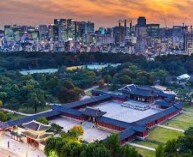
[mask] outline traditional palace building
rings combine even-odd
[[[25,135],[27,139],[27,143],[32,145],[36,147],[39,147],[39,144],[45,142],[52,134],[53,136],[53,133],[47,132],[46,132],[50,127],[50,125],[46,125],[33,120],[34,121],[28,122],[30,123],[23,124],[23,126],[25,129],[25,131],[21,133],[23,133],[23,135]]]
[[[67,117],[81,121],[90,121],[96,124],[96,126],[108,129],[115,130],[119,132],[120,141],[122,144],[133,139],[138,138],[143,139],[148,136],[148,131],[152,128],[161,123],[172,118],[180,113],[183,109],[183,105],[179,102],[175,102],[175,95],[166,93],[162,91],[149,86],[128,85],[120,89],[118,94],[96,90],[92,91],[93,97],[83,100],[62,105],[63,106],[54,105],[51,111],[44,113],[38,114],[33,116],[22,118],[23,119],[9,121],[0,125],[0,130],[5,130],[17,126],[23,125],[27,129],[25,134],[29,140],[29,142],[40,141],[42,138],[47,137],[45,133],[47,126],[41,126],[33,120],[36,120],[41,117],[46,117],[49,121],[49,119],[53,119],[61,115]],[[110,118],[103,116],[107,113],[100,110],[91,108],[96,105],[111,100],[116,100],[124,102],[128,100],[131,100],[143,102],[157,106],[161,111],[152,115],[136,121],[131,123],[126,122]],[[43,133],[44,135],[40,134]]]

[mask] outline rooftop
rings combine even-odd
[[[186,74],[182,74],[184,75],[181,75],[177,77],[177,80],[181,80],[190,79],[190,75]]]
[[[122,88],[119,90],[126,94],[139,95],[144,97],[148,97],[157,96],[160,91],[150,86],[140,86],[132,84],[130,85],[128,85],[123,88]]]
[[[23,126],[27,129],[33,130],[36,131],[47,131],[50,127],[50,125],[46,125],[38,122],[34,120],[28,123],[23,124]]]
[[[88,107],[83,111],[82,112],[83,114],[87,116],[98,117],[100,117],[106,114],[106,112],[101,111],[98,107],[98,109]]]
[[[144,111],[142,111],[130,108],[124,106],[124,103],[117,101],[106,101],[106,102],[98,104],[99,105],[92,106],[96,109],[99,109],[105,112],[107,112],[103,117],[109,118],[115,120],[124,122],[128,123],[132,123],[157,113],[160,112],[160,109],[148,109]],[[137,103],[138,105],[138,102],[132,101],[128,101],[131,103],[135,104]]]

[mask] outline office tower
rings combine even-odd
[[[148,36],[153,37],[158,37],[160,33],[160,24],[149,24],[145,25],[147,26],[147,32]]]
[[[39,33],[39,37],[40,41],[44,41],[44,40],[48,39],[49,30],[47,25],[41,25],[38,27]]]
[[[5,39],[8,43],[9,42],[14,41],[14,33],[11,25],[5,25],[4,27]]]
[[[189,54],[189,55],[193,54],[193,33],[191,32],[189,32],[185,34],[184,37],[184,46],[185,52]]]
[[[144,17],[139,17],[137,20],[137,27],[146,27],[146,18]]]

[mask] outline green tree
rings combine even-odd
[[[0,92],[0,99],[3,101],[5,101],[8,96],[9,95],[5,92]]]
[[[111,157],[111,152],[104,147],[102,146],[98,147],[97,147],[93,153],[93,157]]]
[[[106,147],[109,151],[110,150],[112,157],[117,157],[118,154],[120,154],[120,147],[119,138],[117,134],[113,134],[108,137],[107,138],[105,142]]]
[[[57,146],[59,145],[57,144],[61,144],[61,142],[63,146],[64,145],[63,140],[61,137],[56,137],[58,138],[52,137],[50,138],[46,141],[46,145],[44,151],[44,152],[48,157],[50,153],[50,152],[54,151],[58,154],[56,155],[59,155],[59,153],[58,151],[55,150],[59,150],[56,148],[62,148]]]
[[[103,88],[105,83],[103,79],[102,79],[98,81],[98,84],[99,88]]]
[[[37,121],[43,124],[47,124],[45,125],[49,124],[49,121],[44,117],[40,117]]]
[[[50,151],[48,157],[58,157],[57,153],[54,151]]]
[[[63,131],[61,130],[64,128],[59,125],[54,123],[52,124],[51,125],[51,129],[50,127],[49,131],[54,133],[55,134],[59,134]]]
[[[0,100],[0,108],[4,107],[3,106],[3,102],[4,101]]]
[[[159,145],[157,148],[155,153],[156,157],[165,157],[164,153],[164,149],[162,145]]]
[[[73,137],[78,138],[78,137],[83,135],[84,134],[84,130],[82,126],[75,126],[68,131],[68,135],[72,136]]]
[[[140,157],[141,156],[135,149],[130,147],[129,145],[123,145],[125,146],[121,147],[121,155],[122,153],[121,157]]]
[[[104,79],[106,83],[110,84],[112,82],[112,78],[111,75],[106,75]]]
[[[166,155],[172,154],[175,153],[178,148],[177,147],[177,140],[170,140],[172,141],[168,141],[165,146],[164,151]]]
[[[7,121],[7,115],[2,111],[0,111],[0,121],[4,122]]]
[[[39,106],[39,101],[36,93],[34,92],[30,93],[28,96],[28,100],[27,100],[30,107],[32,106],[34,108],[34,112],[37,113],[37,110]]]

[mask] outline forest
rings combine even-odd
[[[106,83],[110,85],[109,90],[115,90],[126,84],[151,85],[158,84],[177,89],[179,89],[181,96],[184,96],[186,93],[191,92],[193,82],[188,83],[187,87],[182,89],[178,84],[172,84],[169,82],[175,82],[177,76],[185,73],[192,74],[193,68],[193,56],[167,56],[158,57],[153,61],[148,61],[145,57],[126,54],[113,54],[93,53],[71,54],[21,53],[2,53],[0,56],[0,99],[2,106],[19,111],[33,113],[49,109],[48,103],[66,103],[79,100],[83,96],[85,95],[84,90],[95,85],[103,86]],[[100,70],[78,69],[72,71],[65,68],[71,65],[84,65],[93,63],[123,63],[117,67],[112,67],[110,66]],[[58,67],[58,72],[53,74],[43,74],[23,75],[19,73],[19,69],[34,69],[53,68]]]

